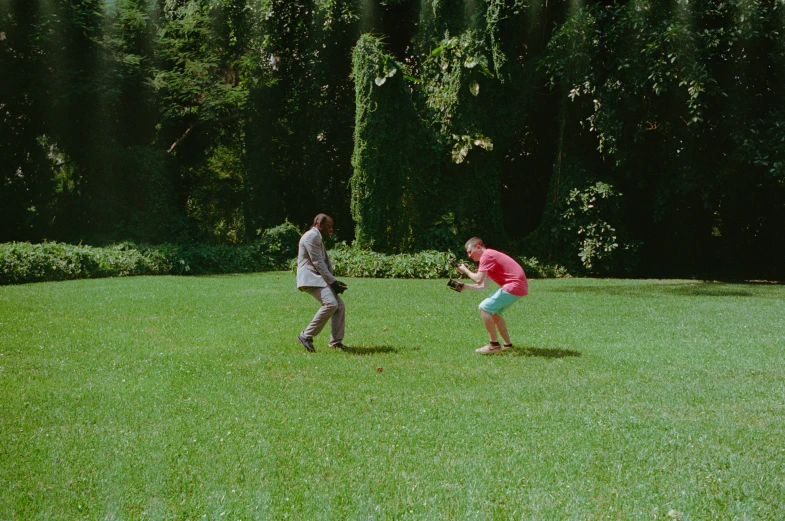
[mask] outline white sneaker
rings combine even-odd
[[[498,353],[502,351],[502,345],[493,345],[489,344],[475,350],[476,353],[481,354],[491,354]]]

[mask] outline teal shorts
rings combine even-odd
[[[489,297],[482,301],[479,308],[491,314],[500,315],[511,305],[523,297],[519,296],[513,295],[501,289],[499,289],[489,296]]]

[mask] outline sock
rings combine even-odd
[[[500,345],[499,342],[495,342],[491,341],[490,344],[490,345],[494,346],[498,346]]]

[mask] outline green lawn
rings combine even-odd
[[[785,286],[707,283],[693,281],[533,280],[527,297],[507,311],[507,320],[517,349],[483,358],[473,351],[487,341],[476,307],[484,294],[450,292],[442,281],[347,279],[347,352],[328,349],[326,333],[316,341],[317,353],[307,354],[295,338],[316,310],[315,300],[296,291],[290,272],[214,277],[150,277],[90,280],[0,287],[0,519],[238,519],[543,520],[586,519],[785,520]]]

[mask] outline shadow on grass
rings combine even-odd
[[[351,354],[360,355],[365,355],[385,353],[398,353],[398,349],[391,346],[383,345],[381,346],[344,346],[342,349],[343,352]]]
[[[539,357],[553,359],[571,357],[580,357],[581,353],[578,351],[555,348],[520,347],[515,347],[501,353],[502,355],[524,357]]]

